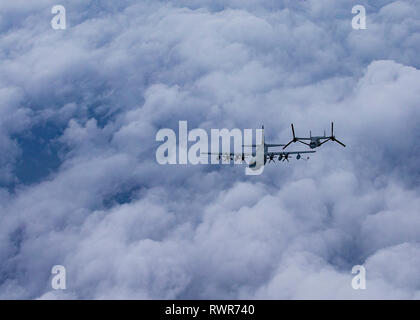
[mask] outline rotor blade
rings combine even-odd
[[[295,141],[292,140],[284,146],[283,149],[287,148],[287,146],[288,146]]]
[[[333,129],[333,121],[331,124],[331,136],[334,136]]]
[[[300,140],[296,140],[301,143],[309,146],[309,144]]]
[[[294,139],[295,137],[295,133],[293,124],[291,124],[292,131],[293,137]]]
[[[338,140],[336,138],[335,141],[340,144],[344,147],[346,147],[345,144],[344,144]]]
[[[332,139],[330,138],[327,139],[320,143],[320,145],[321,145],[330,140]]]

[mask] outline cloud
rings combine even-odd
[[[414,13],[419,5],[412,1],[380,1],[367,5],[367,30],[351,29],[351,1],[227,1],[184,1],[175,3],[150,1],[94,5],[85,1],[64,2],[69,26],[66,30],[51,30],[51,0],[23,6],[3,5],[0,39],[1,48],[0,116],[0,298],[76,299],[281,298],[362,298],[419,298],[417,263],[419,236],[419,192],[418,185],[420,73],[418,31]],[[265,123],[267,142],[288,142],[291,121],[299,135],[322,133],[334,120],[336,136],[346,144],[346,149],[331,142],[322,146],[310,160],[268,165],[262,176],[245,176],[243,167],[225,166],[158,165],[155,160],[157,129],[166,128],[177,130],[179,120],[188,120],[188,128],[256,128]],[[67,269],[67,289],[63,293],[51,290],[51,268],[58,263]],[[351,289],[351,267],[362,263],[367,269],[367,290]]]

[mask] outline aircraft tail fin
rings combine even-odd
[[[261,144],[264,145],[265,145],[265,138],[264,129],[264,125],[262,125],[262,140]]]

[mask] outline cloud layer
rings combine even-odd
[[[420,87],[420,46],[419,3],[415,1],[360,1],[367,9],[367,30],[353,30],[351,25],[353,1],[314,0],[302,1],[121,1],[111,4],[83,1],[66,1],[67,30],[53,30],[50,25],[52,1],[46,0],[28,4],[25,0],[0,4],[0,194],[0,299],[30,298],[113,299],[267,298],[271,299],[322,298],[420,298],[420,211],[419,169]],[[188,128],[256,128],[265,123],[267,142],[288,142],[292,121],[298,134],[322,133],[333,120],[337,137],[348,145],[345,149],[337,144],[326,144],[309,160],[269,165],[261,176],[246,176],[242,166],[158,165],[155,159],[157,129],[166,128],[177,130],[179,120],[188,120]],[[58,263],[67,269],[67,290],[57,291],[51,289],[51,268]],[[367,290],[352,290],[352,265],[365,265],[367,274]]]

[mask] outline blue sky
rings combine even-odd
[[[186,298],[266,298],[270,299],[327,298],[420,298],[420,206],[419,173],[420,29],[418,1],[344,1],[323,0],[291,1],[115,1],[65,1],[67,30],[51,29],[53,0],[31,2],[18,0],[0,3],[0,298],[94,299],[109,298],[177,299]],[[243,166],[161,166],[155,162],[156,132],[161,128],[177,129],[180,120],[187,120],[189,128],[258,128],[264,123],[267,141],[285,143],[290,139],[290,122],[294,123],[297,134],[322,133],[334,120],[336,135],[347,147],[327,143],[308,161],[295,161],[267,166],[262,176],[245,176]],[[67,272],[67,290],[53,291],[50,282],[52,265],[65,265]],[[366,266],[367,290],[351,289],[351,267],[357,264]],[[353,30],[351,8],[358,3],[367,7],[367,30]]]

